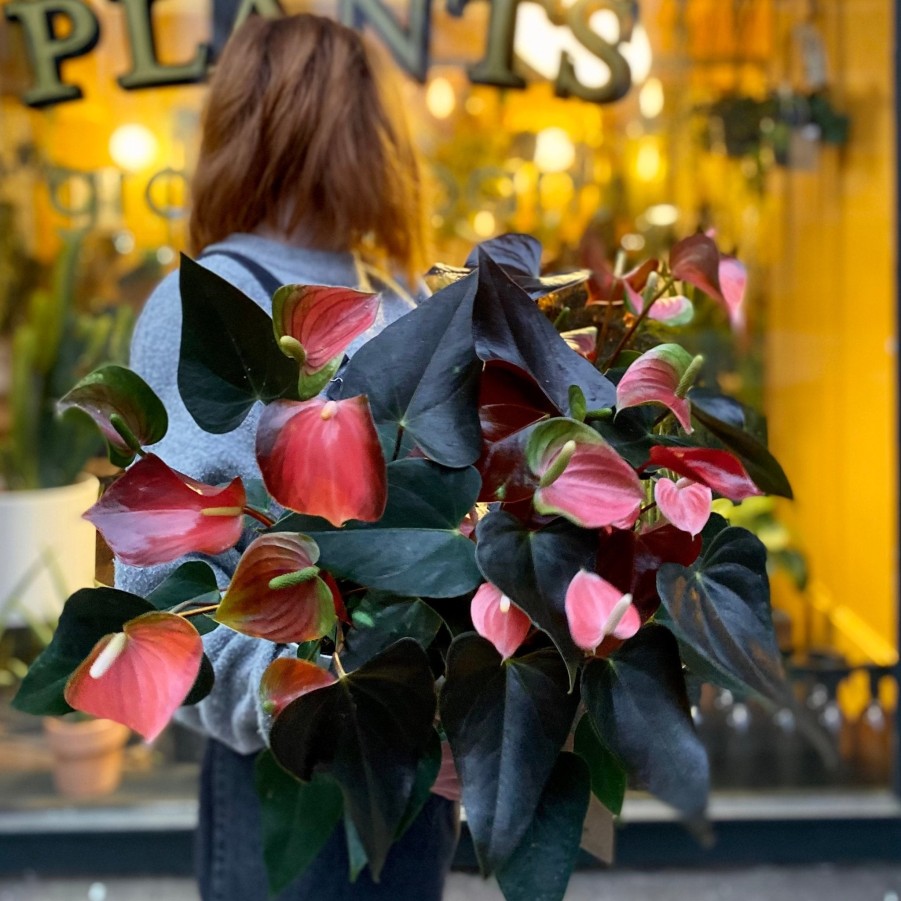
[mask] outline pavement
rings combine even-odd
[[[901,866],[878,864],[863,866],[758,867],[745,869],[663,870],[650,872],[614,871],[578,872],[572,879],[565,901],[901,901]],[[0,901],[200,901],[197,892],[191,880],[168,878],[90,880],[86,879],[41,879],[27,876],[17,880],[0,880]],[[495,884],[473,875],[454,872],[450,877],[443,901],[502,901],[503,897]]]

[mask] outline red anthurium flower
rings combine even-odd
[[[591,362],[595,362],[597,358],[597,349],[596,344],[598,331],[596,327],[591,326],[569,331],[562,332],[561,336],[571,348]]]
[[[595,573],[582,570],[570,581],[565,598],[565,611],[571,635],[575,644],[582,649],[593,654],[606,638],[611,637],[622,640],[632,637],[641,626],[641,619],[632,602],[632,595],[624,593]]]
[[[378,295],[341,287],[290,285],[279,288],[273,298],[273,325],[277,341],[285,354],[294,358],[301,364],[301,380],[309,385],[310,396],[318,392],[333,374],[340,362],[344,352],[354,339],[371,327],[375,323],[379,302]],[[312,378],[321,373],[325,374],[322,379]]]
[[[709,487],[686,478],[682,478],[675,482],[667,478],[661,478],[654,485],[654,495],[658,508],[670,523],[693,536],[700,534],[710,517],[712,500],[712,492]]]
[[[188,694],[197,678],[203,653],[201,638],[189,621],[177,615],[163,612],[149,612],[125,623],[122,632],[104,636],[70,677],[65,688],[65,699],[76,710],[121,722],[151,741],[159,734]]]
[[[557,419],[539,425],[535,428],[526,450],[529,466],[540,479],[533,501],[536,510],[541,513],[562,515],[583,528],[631,527],[637,519],[643,498],[642,486],[634,469],[624,460],[591,428],[571,420]]]
[[[662,344],[648,351],[630,365],[617,386],[617,409],[624,409],[647,403],[659,403],[671,410],[687,433],[692,433],[690,404],[685,395],[703,359],[699,357],[694,357],[677,344]]]
[[[242,533],[243,511],[246,499],[243,483],[238,477],[225,487],[215,487],[198,482],[172,469],[154,455],[146,455],[120,477],[84,515],[101,533],[119,560],[128,564],[142,566],[165,563],[191,552],[218,554],[235,545]]]
[[[733,501],[738,501],[763,493],[753,482],[739,459],[728,451],[704,448],[667,447],[657,445],[651,448],[649,464],[668,469],[680,475],[707,486],[721,495]]]
[[[280,400],[270,404],[263,411],[257,431],[256,451],[263,478],[270,495],[282,506],[300,513],[323,517],[337,527],[351,519],[370,522],[378,520],[384,511],[387,499],[387,476],[385,463],[366,397],[359,396],[338,401],[329,401],[318,397],[302,402]]]
[[[277,659],[268,666],[262,677],[260,685],[260,692],[263,709],[274,716],[278,716],[287,705],[297,698],[311,691],[330,685],[335,681],[335,677],[327,671],[313,663],[295,658],[286,657]]]
[[[335,626],[336,614],[335,602],[331,590],[321,577],[315,564],[319,556],[318,546],[308,537],[294,533],[278,532],[261,536],[252,542],[243,555],[215,616],[217,621],[235,630],[251,636],[275,642],[302,642],[320,638]]]
[[[490,641],[501,655],[505,659],[513,655],[525,639],[531,627],[531,622],[528,616],[512,603],[497,587],[490,583],[483,583],[476,592],[471,603],[471,619],[478,634]]]

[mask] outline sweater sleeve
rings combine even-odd
[[[239,428],[225,435],[210,435],[199,428],[186,409],[176,386],[182,313],[176,273],[164,279],[148,301],[136,327],[132,343],[130,366],[150,385],[163,402],[169,415],[169,428],[163,440],[149,449],[176,470],[213,485],[240,475],[245,479],[260,478],[253,447],[260,407],[258,403]],[[239,753],[251,753],[265,746],[270,719],[260,704],[258,688],[263,671],[277,657],[292,653],[291,647],[248,637],[221,625],[203,638],[205,651],[214,666],[215,682],[211,693],[197,705],[179,708],[175,719],[218,740]],[[213,566],[219,585],[227,584],[236,567],[241,552],[235,549],[214,558],[197,555],[162,566],[137,568],[116,562],[116,586],[144,597],[186,559],[201,559]],[[261,287],[236,265],[231,272],[226,259],[217,271],[260,302]],[[245,533],[239,548],[248,544],[253,533]]]

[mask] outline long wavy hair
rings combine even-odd
[[[375,264],[402,270],[409,278],[422,271],[427,255],[423,176],[395,76],[381,51],[357,32],[329,19],[307,13],[273,20],[252,15],[229,39],[215,68],[206,103],[199,156],[192,184],[190,242],[195,253],[233,233],[264,229],[319,249],[358,252]]]

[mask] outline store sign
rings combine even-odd
[[[631,72],[619,46],[630,39],[636,4],[633,0],[577,0],[566,6],[554,0],[446,0],[446,9],[458,18],[471,2],[490,2],[484,57],[467,70],[472,83],[508,87],[524,87],[525,82],[515,71],[515,44],[518,5],[524,2],[538,2],[555,21],[569,29],[581,46],[609,67],[610,79],[601,86],[589,86],[580,81],[570,56],[561,52],[559,70],[554,81],[556,93],[598,103],[611,103],[625,96],[631,85]],[[67,60],[93,53],[101,38],[99,19],[85,0],[13,0],[4,6],[5,17],[23,28],[33,76],[32,86],[21,96],[25,105],[43,107],[82,98],[81,87],[62,78],[62,64]],[[213,61],[209,44],[199,43],[192,58],[181,64],[162,64],[158,58],[151,10],[154,0],[99,0],[120,3],[125,13],[131,67],[116,80],[126,90],[200,82],[205,78]],[[339,0],[338,18],[354,28],[370,27],[391,51],[396,60],[410,75],[423,82],[428,73],[432,0],[410,0],[406,27],[381,0]],[[239,26],[251,12],[273,18],[285,15],[277,0],[241,0],[233,28]],[[613,44],[591,28],[592,16],[601,9],[613,12],[620,24],[618,41]]]

